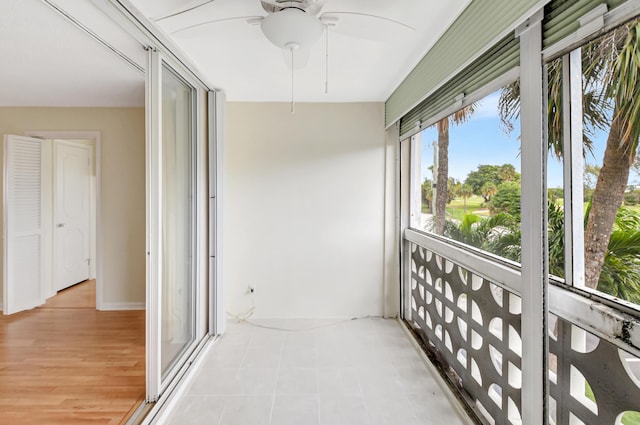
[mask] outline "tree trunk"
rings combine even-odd
[[[448,157],[449,135],[449,119],[445,118],[439,122],[437,126],[438,132],[438,166],[436,199],[435,224],[435,233],[440,235],[444,234],[446,207],[448,195]]]
[[[614,119],[608,137],[604,155],[603,165],[599,174],[593,195],[591,208],[585,233],[585,283],[587,287],[595,289],[597,287],[604,259],[607,252],[611,233],[617,212],[623,201],[631,164],[630,155],[626,148],[630,144],[625,140],[624,142],[620,124]],[[617,114],[617,107],[613,114],[614,118]]]

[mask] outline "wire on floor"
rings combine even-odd
[[[260,328],[274,330],[289,332],[297,332],[313,330],[334,326],[351,321],[360,320],[371,318],[384,318],[381,316],[375,316],[371,315],[349,318],[351,319],[343,319],[336,322],[325,324],[301,328],[295,329],[264,325],[250,321],[249,319],[255,311],[255,306],[252,306],[248,311],[242,314],[233,314],[227,311],[227,314],[238,322]]]
[[[246,312],[238,314],[234,314],[227,311],[226,314],[231,317],[235,319],[238,323],[242,323],[247,322],[251,318],[255,311],[255,305],[253,291],[250,292],[251,298],[251,306]]]

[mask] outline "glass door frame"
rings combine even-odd
[[[206,189],[206,162],[200,161],[206,151],[206,138],[203,129],[207,120],[199,121],[206,107],[206,89],[185,70],[180,64],[176,64],[155,49],[148,49],[148,67],[146,75],[146,204],[147,208],[146,233],[146,367],[146,403],[156,403],[184,368],[188,360],[207,337],[206,321],[207,311],[203,301],[206,297],[206,265],[207,261],[206,214]],[[194,168],[191,176],[194,194],[191,229],[193,236],[192,277],[193,281],[192,306],[194,318],[193,329],[193,339],[176,359],[163,376],[162,363],[162,269],[163,265],[162,250],[162,179],[163,175],[162,152],[162,96],[163,72],[167,68],[192,88],[191,115],[189,119],[191,141],[194,151],[192,155]]]

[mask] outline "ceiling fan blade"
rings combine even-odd
[[[152,18],[153,21],[157,22],[183,14],[199,8],[206,5],[207,4],[212,2],[216,0],[205,0],[200,2],[200,3],[190,7],[184,8],[178,11],[172,12],[163,16],[155,18]]]
[[[330,31],[351,37],[377,42],[391,43],[398,41],[416,31],[416,28],[399,21],[381,16],[364,13],[340,11],[328,11],[321,15],[320,19],[340,18]]]
[[[293,64],[292,59],[291,51],[286,49],[282,49],[282,53],[283,57],[285,63],[289,69],[302,69],[306,67],[309,61],[310,53],[310,49],[297,49],[293,51]]]
[[[211,34],[212,31],[221,34],[225,34],[225,37],[233,37],[234,40],[243,39],[254,39],[260,32],[250,30],[251,27],[260,28],[255,26],[255,22],[259,22],[263,17],[259,16],[244,16],[238,17],[210,20],[187,26],[171,32],[172,35],[178,36],[184,38],[192,38],[200,36],[203,34]],[[239,26],[239,21],[246,21]],[[247,25],[247,23],[252,24],[254,25]],[[242,36],[246,33],[246,37]]]

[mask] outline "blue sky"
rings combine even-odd
[[[469,172],[476,170],[478,165],[493,165],[512,164],[519,173],[521,171],[519,151],[520,147],[520,130],[518,122],[512,132],[507,135],[500,127],[500,121],[497,108],[499,92],[495,92],[483,99],[469,121],[462,125],[455,125],[450,127],[449,159],[449,176],[461,181],[465,180]],[[437,140],[437,132],[434,125],[422,132],[422,165],[421,169],[422,181],[426,178],[433,178],[429,168],[433,163],[433,142]],[[562,187],[562,164],[551,156],[548,161],[548,169],[547,184],[549,188]],[[586,162],[592,164],[602,164],[602,159],[607,136],[606,132],[599,132],[595,138],[594,155],[587,154]],[[632,172],[629,182],[640,182],[640,177]]]
[[[454,125],[450,127],[449,160],[449,176],[461,181],[465,180],[469,172],[476,170],[479,164],[492,165],[512,164],[520,173],[519,141],[518,137],[520,133],[519,125],[511,134],[507,135],[501,130],[497,107],[499,94],[495,93],[484,98],[477,109],[468,122],[462,125]],[[427,168],[433,164],[433,141],[437,141],[437,132],[434,126],[422,131],[422,178],[431,177],[431,171]]]

